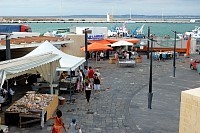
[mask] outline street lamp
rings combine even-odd
[[[175,31],[171,31],[174,32],[175,35],[174,40],[174,49],[173,62],[173,77],[175,77],[176,63],[176,38],[177,32]]]
[[[7,33],[0,33],[0,35],[5,35],[6,37],[6,60],[7,60],[11,59],[11,55],[10,44],[10,36],[13,34]]]
[[[88,46],[88,41],[87,43],[88,37],[87,32],[89,28],[87,28],[84,30],[85,38],[85,57],[86,63],[85,61],[85,66],[88,66],[88,48],[87,50]]]
[[[151,42],[151,49],[150,54],[151,52],[150,57],[150,71],[149,82],[149,86],[148,99],[148,108],[151,109],[153,108],[151,107],[153,95],[152,90],[152,57],[153,45],[153,41],[156,41],[152,39],[154,38],[153,37],[152,35],[149,39]]]
[[[150,42],[148,38],[148,40],[147,45],[147,59],[149,59],[149,46]],[[149,39],[150,37],[150,27],[148,25],[148,37]]]

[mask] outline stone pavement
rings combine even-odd
[[[147,109],[147,98],[149,78],[149,61],[144,56],[143,63],[138,64],[134,67],[118,66],[115,64],[109,64],[108,61],[100,62],[97,63],[92,61],[88,64],[99,69],[101,73],[101,85],[102,91],[95,96],[93,92],[91,98],[91,103],[87,104],[84,93],[72,96],[76,99],[74,104],[65,104],[58,107],[63,113],[63,118],[65,123],[69,123],[72,118],[76,118],[84,133],[178,133],[179,121],[180,95],[181,91],[189,89],[200,87],[199,74],[194,70],[190,70],[189,65],[189,59],[183,59],[183,56],[176,60],[176,78],[172,77],[173,73],[172,60],[168,60],[164,62],[153,61],[153,98],[152,109]],[[29,128],[9,127],[11,133],[50,133],[49,128],[54,121],[50,120],[45,123],[45,127],[41,130],[39,125],[33,125]],[[63,95],[68,99],[70,95]]]

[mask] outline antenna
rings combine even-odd
[[[62,18],[62,0],[60,2],[60,10],[61,20]]]

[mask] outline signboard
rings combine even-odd
[[[100,40],[104,39],[104,35],[102,34],[98,34],[96,35],[88,35],[88,40]]]

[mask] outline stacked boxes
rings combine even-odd
[[[182,91],[181,96],[180,116],[179,131],[179,133],[199,133],[200,131],[200,88],[195,88],[197,89],[185,90],[187,91]]]

